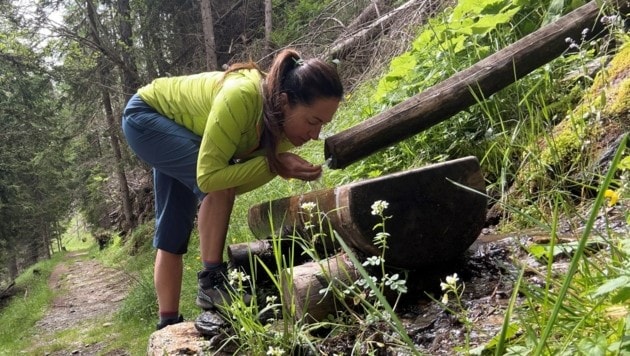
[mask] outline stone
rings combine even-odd
[[[151,356],[174,355],[212,355],[210,341],[206,340],[195,328],[194,322],[190,321],[171,325],[155,332],[150,336],[147,348],[147,355]]]
[[[230,328],[230,324],[219,314],[215,312],[211,311],[206,311],[197,317],[194,325],[197,331],[202,335],[209,337],[213,337],[222,334],[227,334]]]

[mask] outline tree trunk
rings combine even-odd
[[[265,45],[264,54],[269,55],[272,50],[271,40],[272,30],[272,0],[264,0],[265,9],[264,7],[265,29]]]
[[[10,247],[7,252],[9,252],[7,258],[7,268],[10,281],[11,280],[15,280],[19,274],[19,271],[17,262],[17,258],[14,248],[12,252]]]
[[[118,0],[117,4],[118,6],[119,25],[120,39],[123,45],[121,49],[121,54],[123,65],[121,66],[123,86],[124,103],[126,103],[139,87],[139,82],[136,64],[131,52],[131,48],[133,47],[132,32],[132,25],[131,25],[129,0]]]
[[[52,246],[50,238],[51,234],[49,225],[43,220],[45,219],[40,218],[41,231],[42,241],[42,251],[45,255],[43,256],[47,259],[50,259],[52,254],[52,250],[53,246]]]
[[[125,172],[123,166],[122,154],[118,134],[117,126],[112,107],[111,98],[107,88],[109,87],[108,83],[109,71],[103,55],[99,55],[99,68],[98,78],[101,85],[101,91],[102,101],[106,117],[107,129],[109,134],[111,147],[114,154],[114,164],[120,190],[123,207],[124,223],[123,230],[130,229],[133,225],[133,216],[131,198]],[[100,46],[100,37],[97,31],[97,23],[95,10],[90,2],[88,1],[87,11],[91,29],[90,33],[94,41]]]
[[[133,217],[131,197],[125,172],[123,166],[123,162],[119,138],[117,134],[117,128],[113,113],[110,94],[104,87],[102,90],[102,96],[103,104],[106,115],[107,125],[109,133],[111,146],[114,153],[115,169],[118,180],[123,208],[124,222],[123,231],[126,231],[134,226],[133,221]],[[103,79],[108,73],[101,73],[101,79]]]
[[[218,68],[216,52],[216,47],[212,14],[211,0],[200,0],[201,10],[202,23],[204,38],[204,42],[206,57],[206,66],[208,71],[213,71]]]
[[[568,14],[557,21],[540,29],[446,80],[411,98],[351,128],[325,139],[325,157],[331,160],[330,168],[342,168],[379,150],[429,128],[447,119],[451,116],[506,87],[565,52],[568,47],[565,38],[581,38],[581,32],[586,28],[592,29],[598,25],[597,18],[600,14],[600,6],[598,2],[592,1]],[[597,34],[597,29],[590,32]]]

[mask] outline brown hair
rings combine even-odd
[[[343,96],[343,87],[335,66],[322,60],[314,58],[303,60],[298,52],[292,49],[285,49],[276,55],[267,74],[262,86],[263,102],[263,113],[264,125],[260,144],[266,151],[266,155],[271,171],[284,176],[284,168],[277,158],[276,152],[277,146],[283,134],[284,117],[280,101],[281,94],[286,93],[290,105],[309,105],[318,99],[325,98],[335,98],[341,100]],[[251,61],[244,63],[238,63],[229,67],[226,73],[244,69],[259,69],[255,63]]]

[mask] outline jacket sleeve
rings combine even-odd
[[[234,156],[242,134],[250,130],[256,130],[256,124],[261,114],[260,101],[257,87],[254,82],[232,81],[225,81],[213,101],[202,139],[197,164],[197,182],[203,193],[235,187],[238,195],[269,182],[275,175],[269,169],[265,157],[259,156],[234,164],[228,164]]]

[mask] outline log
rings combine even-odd
[[[13,280],[1,291],[0,292],[0,300],[3,299],[10,297],[14,295],[13,288],[15,285],[15,280]]]
[[[330,314],[334,315],[338,308],[337,301],[332,291],[320,294],[320,291],[328,288],[331,283],[336,287],[343,290],[344,286],[352,285],[359,277],[359,273],[346,254],[342,253],[317,262],[309,262],[283,271],[282,277],[283,289],[283,305],[295,305],[295,319],[307,322],[316,322],[324,320]]]
[[[361,28],[367,24],[367,23],[372,21],[379,17],[380,13],[385,7],[385,0],[373,0],[351,23],[347,25],[345,30],[342,36],[346,37],[347,36]]]
[[[228,259],[230,263],[231,267],[239,269],[251,276],[260,281],[266,281],[271,279],[266,270],[267,269],[273,273],[278,272],[280,267],[275,255],[277,253],[282,255],[281,262],[293,265],[298,265],[313,259],[304,251],[303,247],[296,243],[291,239],[282,238],[274,243],[271,239],[264,239],[229,245],[227,248]],[[327,251],[323,249],[318,249],[319,256],[328,256],[333,254],[333,250]],[[288,236],[288,232],[283,232],[282,235]],[[276,244],[277,251],[274,251],[274,244]]]
[[[374,225],[382,221],[371,213],[371,205],[377,200],[386,200],[390,204],[385,214],[392,217],[386,221],[386,232],[390,234],[385,255],[386,264],[393,267],[413,269],[459,257],[476,239],[484,226],[487,201],[485,194],[485,185],[478,160],[471,156],[349,184],[330,189],[309,192],[302,195],[283,198],[253,206],[249,209],[248,222],[251,232],[261,240],[273,234],[287,236],[287,232],[292,232],[306,239],[320,241],[326,235],[321,243],[330,247],[332,233],[328,227],[332,227],[348,245],[370,256],[380,255],[380,251],[373,241],[375,234]],[[305,213],[302,203],[313,202],[317,204],[319,213],[314,217]],[[311,228],[307,226],[322,226],[323,230]]]
[[[405,14],[411,8],[416,5],[418,0],[410,0],[391,11],[375,20],[374,22],[358,31],[350,36],[345,36],[341,39],[335,42],[329,50],[324,53],[323,58],[343,59],[349,50],[358,46],[363,43],[367,43],[371,39],[397,19],[401,15]]]
[[[267,266],[272,266],[274,263],[273,249],[270,240],[256,240],[256,241],[234,244],[228,245],[227,250],[228,258],[232,266],[232,267],[241,269],[249,275],[252,275],[252,269],[256,269],[256,264],[263,263]]]
[[[568,49],[568,44],[564,41],[568,37],[578,40],[582,37],[581,33],[586,28],[592,29],[592,34],[600,30],[593,28],[600,25],[597,19],[600,15],[600,6],[598,1],[591,1],[554,22],[526,36],[514,43],[438,84],[375,116],[330,137],[325,140],[325,156],[331,168],[342,168],[379,150],[416,134],[446,120],[453,115],[504,88],[560,55]],[[629,1],[618,2],[620,12],[625,15],[630,9]],[[608,4],[616,2],[609,0]]]

